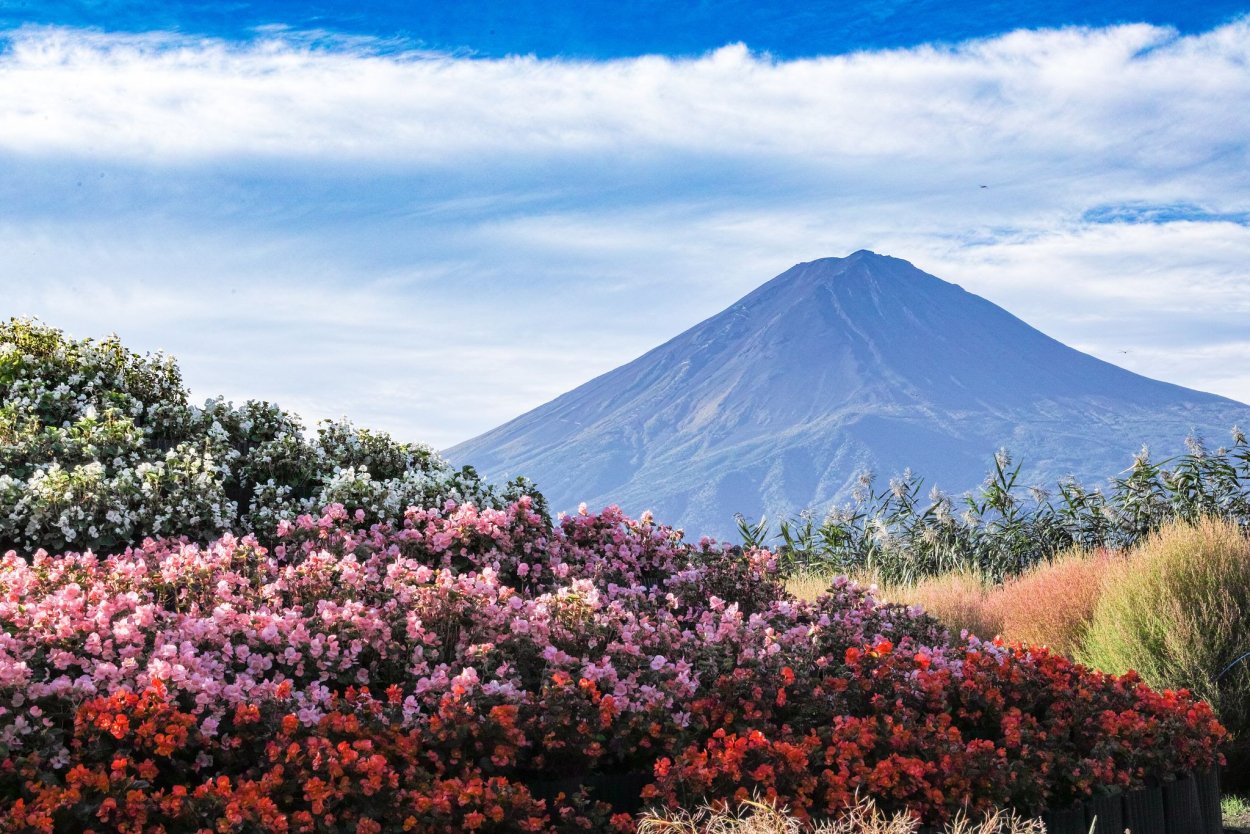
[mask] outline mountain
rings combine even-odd
[[[785,517],[807,508],[823,510],[846,499],[864,468],[888,478],[909,468],[956,495],[981,483],[1000,446],[1024,463],[1026,483],[1052,484],[1067,474],[1094,485],[1125,469],[1144,442],[1156,456],[1178,453],[1189,433],[1222,443],[1233,424],[1250,425],[1250,405],[1143,377],[1065,346],[986,300],[895,258],[860,250],[845,258],[826,258],[796,265],[721,312],[636,359],[444,454],[455,464],[471,464],[492,480],[522,474],[534,480],[555,509],[618,504],[632,514],[651,508],[658,520],[685,528],[690,535],[736,536],[733,515]]]

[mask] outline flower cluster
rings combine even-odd
[[[451,499],[501,504],[470,469],[456,471],[426,446],[395,443],[387,435],[358,429],[345,422],[324,421],[310,439],[297,418],[270,403],[248,402],[238,408],[218,398],[192,407],[174,360],[162,354],[143,356],[127,351],[116,338],[75,341],[34,320],[0,321],[0,549],[116,549],[148,537],[185,535],[204,540],[224,532],[270,534],[276,523],[339,501],[364,510],[371,519],[400,520],[406,507]],[[512,498],[525,490],[518,484]]]
[[[1133,788],[1155,779],[1209,766],[1220,759],[1219,747],[1226,734],[1208,705],[1181,691],[1153,692],[1133,673],[1119,678],[1090,671],[1048,651],[971,640],[956,655],[897,649],[888,641],[846,651],[843,665],[807,677],[786,702],[804,715],[825,715],[826,721],[794,720],[749,728],[739,721],[726,721],[707,738],[656,764],[657,781],[647,792],[673,806],[701,796],[744,799],[754,793],[784,801],[803,815],[831,815],[865,794],[892,811],[907,810],[928,821],[949,821],[962,812],[1012,807],[1030,814],[1071,805],[1099,790]]]
[[[333,698],[326,713],[311,727],[300,722],[280,697],[235,708],[231,734],[205,737],[194,715],[176,708],[159,680],[139,695],[126,692],[87,700],[78,709],[71,740],[75,763],[61,780],[41,779],[38,757],[25,758],[16,770],[26,788],[0,821],[0,831],[53,833],[73,821],[81,831],[244,831],[268,834],[306,834],[347,831],[368,834],[384,832],[558,832],[628,830],[630,821],[576,797],[552,819],[525,786],[467,765],[447,773],[437,758],[428,757],[421,734],[397,721],[394,705],[353,687]]]
[[[408,509],[401,524],[379,523],[339,505],[279,522],[272,548],[230,534],[203,546],[184,540],[151,540],[120,553],[7,554],[0,564],[0,797],[0,831],[545,831],[603,830],[626,823],[586,795],[536,801],[530,787],[588,773],[653,772],[655,799],[724,798],[758,788],[810,812],[834,808],[862,789],[935,820],[964,803],[1034,807],[1216,760],[1222,731],[1205,706],[1181,693],[1154,693],[1130,678],[1098,676],[1045,653],[976,642],[951,649],[949,634],[920,610],[879,604],[864,590],[842,579],[811,604],[786,595],[772,553],[685,541],[679,532],[608,509],[547,522],[531,500],[523,498],[501,509],[454,503]]]

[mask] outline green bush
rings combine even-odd
[[[127,350],[117,338],[74,340],[35,319],[0,322],[0,551],[114,550],[150,537],[177,535],[206,539],[227,531],[269,537],[278,521],[336,503],[364,511],[367,520],[398,520],[409,505],[433,506],[447,499],[499,506],[523,492],[535,495],[531,485],[518,479],[499,497],[468,468],[454,470],[427,446],[395,442],[388,435],[357,428],[346,422],[324,421],[310,437],[297,417],[270,403],[250,401],[237,408],[217,397],[198,407],[190,404],[176,362],[163,354],[140,355]]]
[[[1250,650],[1250,542],[1234,522],[1207,518],[1193,524],[1174,522],[1148,537],[1121,562],[1111,565],[1077,659],[1117,675],[1133,668],[1155,688],[1186,688],[1210,702],[1234,736],[1233,748],[1242,762],[1250,743],[1250,659],[1238,659]]]

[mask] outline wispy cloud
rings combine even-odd
[[[990,298],[1060,338],[1145,373],[1250,401],[1245,322],[1250,294],[1250,21],[1190,37],[1147,25],[1021,32],[963,44],[779,62],[734,45],[692,60],[654,57],[597,62],[519,58],[483,60],[397,51],[391,43],[282,36],[240,44],[165,34],[131,36],[36,27],[8,32],[0,56],[0,279],[7,313],[35,313],[84,335],[117,329],[144,347],[164,346],[181,355],[196,392],[277,398],[312,416],[343,413],[442,446],[472,436],[641,352],[718,309],[793,262],[865,247],[898,255]]]

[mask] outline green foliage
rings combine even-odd
[[[1250,827],[1250,799],[1244,796],[1228,794],[1222,797],[1222,813],[1224,825],[1232,827]]]
[[[1233,735],[1232,757],[1242,766],[1250,756],[1250,623],[1250,541],[1234,522],[1209,518],[1194,523],[1176,522],[1156,531],[1108,573],[1078,656],[1085,663],[1116,674],[1135,668],[1155,688],[1186,688],[1210,702]]]
[[[270,403],[250,401],[238,407],[217,397],[198,407],[190,404],[175,360],[162,354],[141,355],[127,350],[117,338],[74,340],[38,321],[14,319],[0,325],[0,552],[77,549],[114,550],[155,536],[182,535],[203,539],[228,531],[269,536],[279,521],[335,503],[364,511],[366,521],[399,520],[409,505],[433,506],[449,499],[494,506],[528,493],[545,515],[545,505],[527,481],[514,481],[500,494],[483,484],[471,467],[455,471],[429,447],[396,442],[386,434],[357,428],[344,421],[324,421],[310,437],[297,417]]]
[[[923,480],[908,472],[879,491],[874,490],[872,475],[864,475],[850,505],[834,511],[819,524],[809,515],[781,522],[776,538],[784,564],[797,568],[873,575],[886,582],[903,584],[951,572],[974,571],[998,580],[1018,574],[1068,549],[1127,548],[1172,521],[1193,521],[1210,516],[1230,519],[1245,529],[1250,529],[1250,447],[1244,434],[1235,428],[1231,447],[1211,452],[1191,437],[1186,455],[1154,463],[1143,450],[1124,477],[1114,479],[1108,492],[1067,481],[1058,484],[1056,497],[1039,488],[1023,489],[1019,482],[1020,465],[1014,466],[1005,450],[996,454],[992,471],[980,489],[957,500],[935,490],[922,499]],[[739,516],[739,531],[748,542],[761,546],[770,538],[769,525],[763,520],[754,524]]]

